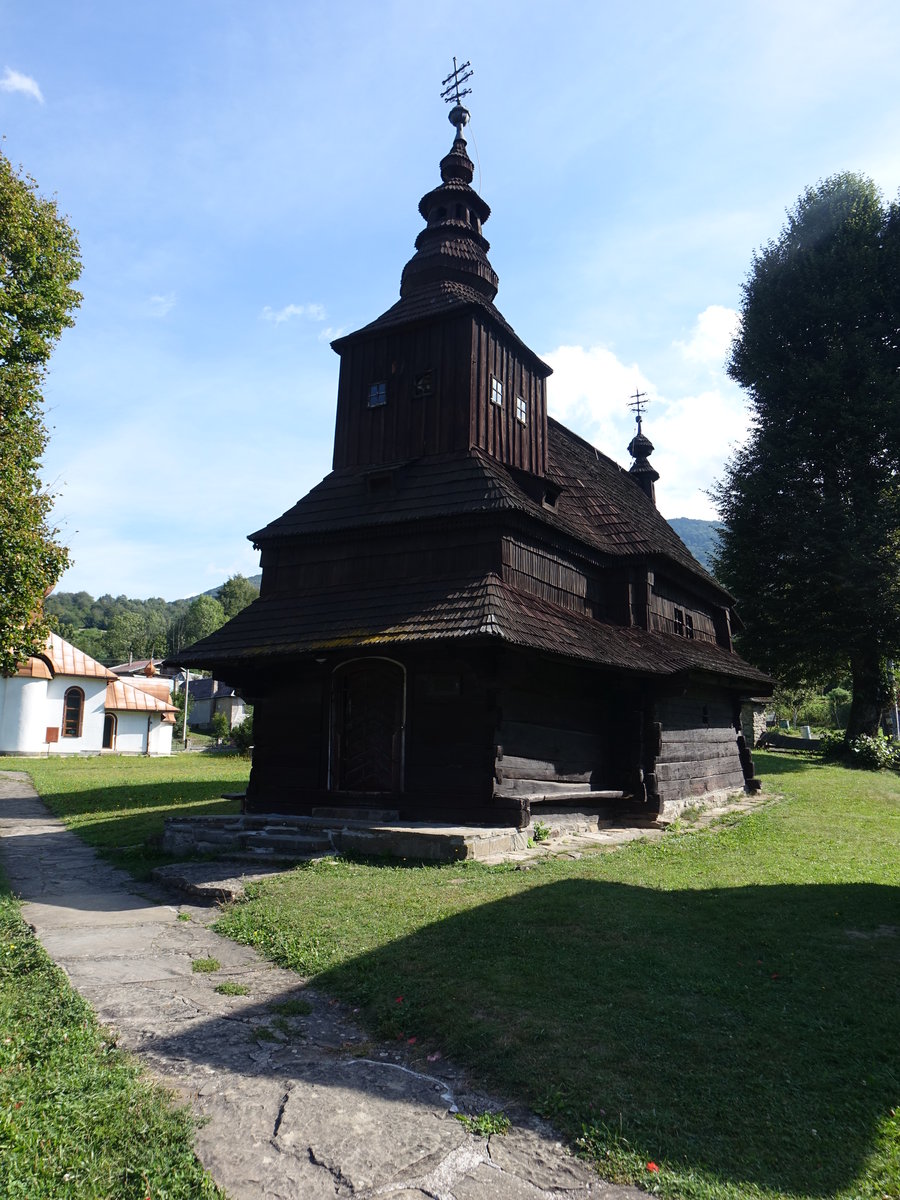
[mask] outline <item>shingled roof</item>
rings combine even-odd
[[[549,465],[545,481],[559,494],[554,508],[547,508],[536,496],[535,488],[542,486],[539,478],[524,479],[476,447],[465,453],[435,456],[378,468],[378,474],[392,473],[392,488],[374,493],[367,484],[371,472],[354,467],[332,472],[287,512],[250,536],[256,546],[272,538],[322,534],[347,529],[503,511],[521,513],[590,547],[593,551],[616,558],[663,558],[677,564],[730,600],[719,584],[705,571],[627,471],[557,421],[548,420]]]
[[[735,655],[713,644],[606,623],[538,599],[503,582],[495,573],[479,577],[415,583],[334,589],[257,599],[219,630],[176,657],[183,665],[235,665],[268,657],[290,658],[337,649],[368,647],[420,641],[497,639],[507,643],[643,675],[666,676],[689,670],[710,673],[756,687],[768,679]]]

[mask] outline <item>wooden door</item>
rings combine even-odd
[[[386,659],[356,661],[336,669],[333,680],[332,768],[331,781],[332,790],[348,792],[398,792],[402,790],[403,729],[404,713],[404,672],[400,666]]]

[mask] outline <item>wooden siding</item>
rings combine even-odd
[[[494,777],[496,795],[547,794],[556,791],[573,792],[610,789],[619,785],[619,776],[612,777],[606,737],[609,698],[596,674],[578,668],[526,656],[505,656],[498,692]]]
[[[482,448],[499,461],[536,475],[545,475],[547,467],[546,381],[524,363],[511,342],[503,338],[486,322],[476,319],[473,323],[473,332],[471,369],[470,444]],[[501,382],[503,390],[502,405],[493,404],[490,399],[492,375]],[[525,425],[516,418],[516,399],[520,395],[529,407]]]
[[[687,618],[690,617],[694,639],[716,644],[715,606],[706,603],[658,574],[653,577],[649,593],[649,629],[658,631],[689,636]],[[681,620],[677,619],[676,608],[681,615]]]
[[[515,587],[530,594],[580,613],[599,615],[602,606],[597,572],[589,573],[587,569],[555,549],[519,536],[507,536],[502,539],[502,567],[504,580]]]
[[[381,464],[468,448],[469,363],[471,356],[472,320],[466,315],[451,321],[436,322],[379,333],[369,339],[350,342],[342,352],[336,420],[333,464],[335,468]],[[386,403],[373,409],[368,406],[369,386],[377,381],[386,383]],[[430,395],[416,396],[416,378],[430,371],[433,387]]]
[[[658,701],[659,741],[655,772],[660,799],[664,804],[695,799],[712,792],[744,789],[744,775],[740,760],[733,699],[726,692],[696,690],[679,697],[663,698]]]
[[[369,530],[364,533],[353,531],[324,540],[266,545],[263,554],[263,596],[286,595],[318,588],[372,584],[394,580],[401,582],[458,577],[468,572],[477,573],[500,570],[500,555],[497,535],[487,530],[444,530],[438,540],[433,532],[380,533]]]

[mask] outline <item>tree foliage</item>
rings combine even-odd
[[[219,590],[217,598],[222,605],[226,620],[230,620],[259,596],[259,588],[241,574],[235,574],[226,581]]]
[[[39,469],[47,438],[41,391],[50,354],[63,329],[73,324],[72,312],[82,299],[73,286],[80,274],[79,248],[75,233],[58,212],[55,201],[39,197],[35,181],[18,173],[0,153],[0,674],[14,673],[17,664],[42,647],[47,628],[40,608],[45,595],[68,564],[67,551],[57,543],[49,521],[52,498],[42,487]]]
[[[849,663],[854,684],[848,736],[876,730],[889,691],[885,662],[900,647],[900,208],[884,204],[873,182],[856,174],[840,174],[806,190],[790,213],[781,235],[757,254],[743,289],[742,326],[733,346],[728,373],[747,390],[754,418],[749,442],[732,457],[713,493],[724,521],[715,573],[735,594],[746,627],[740,646],[747,656],[791,685],[835,675]]]

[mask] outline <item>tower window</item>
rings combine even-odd
[[[385,381],[376,381],[371,384],[368,391],[368,407],[371,408],[382,406],[386,404],[387,396],[387,386]]]
[[[674,610],[674,632],[680,636],[684,636],[685,630],[684,611],[676,607]]]
[[[416,374],[414,381],[414,396],[418,398],[432,395],[434,390],[433,371],[429,370]]]
[[[502,406],[503,394],[503,388],[502,381],[492,374],[490,380],[490,402],[498,407]]]
[[[516,418],[522,425],[527,424],[528,414],[528,404],[526,399],[521,396],[516,396]]]
[[[693,639],[694,635],[694,626],[692,614],[685,613],[685,636],[689,639]]]

